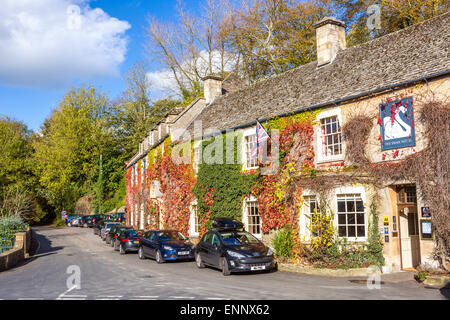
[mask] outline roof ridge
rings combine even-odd
[[[348,52],[359,49],[364,46],[375,43],[398,34],[404,32],[413,28],[417,28],[426,23],[430,23],[435,20],[440,19],[446,15],[450,15],[450,11],[445,13],[429,19],[425,20],[421,22],[407,27],[384,35],[373,39],[355,46],[349,47],[343,50],[338,51],[338,56],[345,52]],[[229,97],[247,90],[250,90],[261,84],[263,84],[270,80],[278,78],[299,70],[309,65],[317,62],[317,60],[314,60],[283,72],[278,74],[275,74],[269,77],[256,82],[247,86],[243,88],[222,96],[218,97],[210,106],[212,106],[218,102],[222,100],[222,98]],[[326,67],[327,65],[323,66]]]

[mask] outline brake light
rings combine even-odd
[[[117,238],[119,236],[115,235],[114,234],[114,238]]]
[[[122,242],[127,242],[131,240],[128,238],[124,238],[126,239],[122,239]]]

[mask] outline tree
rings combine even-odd
[[[30,143],[31,139],[31,133],[23,123],[15,121],[7,117],[0,117],[0,191],[10,185],[19,185],[29,187],[33,184],[33,174],[31,168],[31,157],[33,153],[33,150]]]
[[[40,191],[49,202],[58,211],[64,210],[72,211],[78,198],[92,192],[93,181],[97,180],[100,155],[106,153],[114,143],[104,115],[108,108],[109,102],[108,97],[91,86],[71,90],[63,99],[58,107],[44,123],[34,142],[35,152],[34,158],[36,174],[42,187]]]
[[[401,0],[353,0],[349,1],[345,0],[335,0],[330,2],[335,7],[335,11],[340,13],[339,18],[346,22],[349,27],[348,38],[350,46],[361,44],[370,40],[424,21],[449,11],[450,7],[450,2],[447,0],[411,0],[407,1]],[[375,4],[380,7],[381,19],[381,29],[376,29],[370,32],[367,26],[367,22],[369,15],[367,12],[369,7]]]
[[[175,92],[186,100],[190,101],[203,93],[201,79],[209,74],[222,74],[235,68],[237,62],[234,55],[225,50],[225,44],[219,29],[222,21],[229,11],[229,3],[225,0],[205,0],[200,9],[201,14],[195,16],[186,9],[183,2],[179,0],[177,8],[178,18],[177,23],[168,23],[160,21],[154,17],[149,17],[148,22],[147,34],[149,39],[148,50],[154,59],[160,63],[162,67],[170,72],[177,85]]]
[[[330,12],[329,8],[321,1],[266,0],[246,0],[241,2],[240,6],[234,9],[221,26],[222,36],[225,40],[227,50],[238,56],[240,60],[240,73],[247,79],[252,82],[286,71],[312,61],[316,59],[315,31],[314,24]]]

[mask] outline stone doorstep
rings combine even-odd
[[[327,277],[359,277],[366,278],[371,275],[374,275],[366,268],[340,269],[315,268],[311,266],[304,266],[293,264],[278,263],[279,271],[293,272],[301,274],[306,274]],[[386,274],[382,274],[381,271],[375,274],[380,275],[383,282],[390,283],[396,283],[408,281],[415,281],[414,276],[414,272],[404,271],[394,272]]]
[[[357,268],[345,270],[346,269],[335,269],[317,268],[310,266],[303,266],[292,264],[279,263],[277,268],[281,271],[293,272],[298,273],[314,275],[320,276],[337,277],[366,277],[371,275],[367,268]]]
[[[423,283],[426,287],[430,287],[439,289],[448,286],[450,283],[450,276],[427,276],[424,282]]]

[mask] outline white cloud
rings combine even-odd
[[[132,26],[127,22],[111,17],[101,9],[90,8],[88,0],[1,0],[0,19],[0,83],[7,85],[33,87],[58,87],[70,84],[76,79],[87,80],[100,77],[115,76],[119,75],[119,66],[125,59],[128,44],[124,33]]]
[[[181,94],[179,91],[178,85],[172,71],[168,69],[163,69],[147,73],[147,77],[151,85],[151,93],[153,98],[163,98],[166,96],[174,96],[181,99]],[[197,69],[199,74],[204,77],[204,76],[208,75],[208,53],[204,50],[200,52],[200,57],[197,62]],[[221,54],[217,51],[213,51],[212,56],[212,61],[213,73],[217,73],[221,71],[220,67],[221,65]],[[225,58],[225,65],[224,67],[225,71],[231,72],[236,62],[236,61],[231,54],[227,54]],[[192,61],[183,61],[182,66],[187,70],[191,69]],[[186,81],[181,73],[179,77],[182,81]]]

